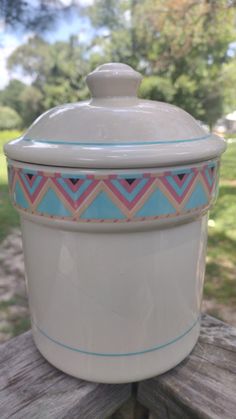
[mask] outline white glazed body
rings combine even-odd
[[[189,198],[200,181],[204,183],[201,169],[213,164],[215,168],[214,180],[209,198],[209,203],[193,212],[184,212],[177,217],[140,220],[131,220],[119,223],[103,223],[85,222],[54,218],[40,214],[34,205],[34,211],[20,209],[23,240],[27,283],[34,339],[37,346],[46,359],[61,370],[77,377],[93,381],[112,383],[136,381],[160,374],[176,365],[187,356],[194,346],[199,334],[199,321],[205,265],[205,258],[207,235],[207,209],[215,196],[217,183],[218,164],[214,161],[193,166],[198,174],[187,195]],[[10,162],[16,170],[11,188],[13,202],[17,197],[17,182],[22,186],[27,172],[45,173],[47,179],[56,172],[54,168]],[[163,169],[153,169],[150,174],[154,173],[158,180],[163,173]],[[44,184],[37,200],[42,199],[47,190]],[[70,169],[70,176],[79,172],[83,175],[88,172]],[[69,170],[57,168],[56,173],[60,172],[63,177]],[[103,181],[107,171],[97,171]],[[133,176],[139,176],[137,172],[125,170]],[[189,167],[185,166],[177,171],[188,171]],[[49,187],[53,182],[49,180]]]
[[[30,307],[34,339],[39,350],[52,364],[67,373],[87,380],[112,383],[135,381],[159,374],[178,364],[192,349],[196,342],[199,332],[199,320],[205,264],[205,255],[207,231],[207,214],[195,221],[169,228],[117,233],[113,232],[98,233],[66,230],[38,224],[22,217],[22,228]]]

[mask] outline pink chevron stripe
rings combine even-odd
[[[172,186],[168,181],[166,176],[160,176],[160,178],[159,178],[169,192],[179,204],[180,204],[187,194],[188,192],[191,188],[198,173],[199,172],[195,169],[192,169],[192,171],[194,174],[194,175],[188,185],[184,190],[182,194],[179,196],[176,192]]]
[[[99,182],[100,181],[93,178],[93,182],[89,185],[83,193],[78,199],[74,201],[67,193],[63,188],[57,181],[57,180],[52,178],[52,180],[56,187],[60,192],[68,203],[70,204],[73,209],[77,210],[79,207],[83,202],[89,195],[92,192]]]
[[[36,181],[37,175],[32,175],[32,176],[31,180],[27,175],[26,173],[21,172],[21,176],[24,177],[25,181],[30,185],[31,188],[33,186],[35,179]]]
[[[214,166],[209,167],[209,166],[206,165],[205,167],[202,168],[203,171],[206,166],[206,170],[207,170],[209,175],[211,179],[213,179],[215,175],[215,171],[216,167]]]
[[[132,192],[135,188],[140,182],[142,179],[143,178],[138,178],[131,184],[130,184],[124,179],[116,179],[124,188],[127,192]]]
[[[179,175],[171,175],[176,184],[180,187],[183,185],[187,178],[191,173],[186,173],[186,175],[185,173],[182,179],[181,179],[177,176]]]
[[[211,173],[211,170],[206,166],[202,168],[200,172],[203,178],[207,188],[209,191],[210,192],[211,192],[213,188],[215,183],[214,175],[215,169],[211,174],[210,172],[210,176],[212,179],[213,181],[211,186],[207,178],[206,174],[206,170],[208,171],[208,175],[210,171]]]
[[[77,192],[80,186],[82,186],[82,185],[86,179],[84,180],[85,179],[80,179],[76,182],[75,186],[68,178],[63,178],[63,180],[73,192]]]
[[[26,196],[30,203],[33,204],[35,200],[39,194],[44,185],[47,181],[47,178],[43,177],[42,178],[39,183],[38,187],[37,187],[32,195],[30,194],[29,193],[25,185],[23,180],[22,180],[21,176],[18,175],[18,179],[20,182],[20,183],[24,190]]]
[[[155,178],[150,178],[146,184],[139,192],[131,202],[128,201],[114,186],[109,180],[105,180],[103,181],[106,185],[127,208],[130,210],[133,208],[146,192],[148,190],[155,180]]]

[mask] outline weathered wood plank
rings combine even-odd
[[[209,316],[203,316],[200,339],[190,356],[178,366],[169,372],[153,379],[147,380],[140,383],[138,393],[138,399],[141,403],[152,411],[152,418],[160,419],[236,419],[236,329]]]
[[[131,385],[127,384],[121,385],[109,385],[92,383],[73,378],[61,372],[52,366],[39,354],[32,340],[31,331],[19,336],[0,346],[0,418],[3,419],[11,418],[16,419],[73,419],[104,419],[112,414],[126,401],[131,397]]]
[[[149,419],[149,413],[148,409],[147,409],[137,401],[137,392],[139,383],[137,382],[132,384],[132,395],[130,399],[126,402],[123,405],[119,410],[112,415],[109,419]]]
[[[31,419],[55,419],[69,418],[94,419],[103,419],[111,415],[115,418],[122,417],[147,418],[147,411],[139,406],[135,401],[135,392],[131,395],[131,385],[108,385],[85,382],[68,376],[59,371],[46,362],[34,346],[30,331],[0,346],[0,418]],[[203,316],[201,335],[198,343],[191,355],[175,369],[161,376],[138,383],[138,401],[152,412],[151,419],[191,419],[236,419],[236,329],[208,316]],[[113,415],[128,399],[129,401],[117,413]]]

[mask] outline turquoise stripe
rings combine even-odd
[[[131,356],[140,355],[162,349],[166,347],[175,343],[185,337],[198,323],[200,319],[200,315],[189,328],[183,333],[172,340],[160,345],[158,345],[152,348],[135,352],[119,353],[110,353],[92,352],[72,347],[58,341],[51,337],[46,333],[36,324],[35,324],[32,319],[32,322],[42,335],[54,343],[66,349],[83,354],[104,357],[120,357]]]
[[[76,142],[60,140],[55,141],[49,140],[37,140],[25,138],[23,138],[24,141],[31,142],[50,144],[54,144],[55,145],[59,144],[64,145],[74,145],[88,147],[96,147],[100,146],[105,147],[129,146],[147,145],[164,144],[181,143],[197,141],[205,140],[211,136],[211,134],[207,134],[207,135],[190,139],[182,139],[170,140],[156,141],[134,142],[122,142],[110,143],[104,142],[106,143],[96,142]]]
[[[80,186],[77,191],[74,191],[69,188],[65,181],[65,177],[60,177],[62,178],[57,178],[57,181],[67,193],[74,202],[76,203],[76,202],[84,192],[85,192],[92,182],[92,180],[84,178],[84,183],[81,185]],[[79,176],[75,176],[74,175],[74,179],[80,179],[80,177]],[[69,178],[73,178],[73,177],[69,177]]]
[[[122,195],[127,199],[127,201],[131,202],[138,194],[147,183],[150,179],[148,178],[144,178],[140,180],[140,182],[136,186],[133,191],[130,192],[128,191],[119,183],[119,179],[112,179],[111,182],[121,194]],[[136,177],[134,176],[132,177],[136,179]],[[130,178],[132,178],[131,175]],[[125,178],[128,179],[128,178],[129,177]]]
[[[187,180],[185,180],[182,186],[179,186],[173,178],[174,173],[172,172],[171,171],[171,175],[167,175],[165,176],[169,183],[175,191],[179,196],[183,193],[188,186],[192,179],[194,175],[193,171],[188,177]],[[182,173],[180,170],[179,173],[186,174],[187,172],[186,170],[182,170]]]
[[[32,186],[27,182],[24,176],[23,177],[21,173],[20,172],[20,176],[27,190],[29,191],[30,195],[34,194],[34,193],[42,179],[42,176],[38,175],[37,171],[36,173],[35,171],[34,175],[37,176],[37,177]],[[25,176],[27,172],[28,173],[31,174],[31,172],[26,170],[24,171],[23,172]]]

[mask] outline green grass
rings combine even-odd
[[[227,151],[223,156],[221,166],[221,179],[218,199],[213,209],[210,214],[208,249],[205,288],[205,295],[209,298],[214,298],[219,302],[229,305],[236,303],[236,137],[234,141],[229,142]],[[8,194],[6,164],[2,149],[3,144],[9,140],[19,136],[21,132],[15,131],[4,131],[0,133],[0,241],[8,234],[11,228],[19,225],[19,217],[10,202]]]
[[[0,301],[0,311],[5,312],[7,316],[9,324],[1,328],[0,331],[2,333],[10,334],[12,336],[16,336],[24,332],[30,328],[30,320],[29,316],[23,315],[25,316],[18,316],[14,315],[12,318],[9,312],[10,308],[12,307],[24,305],[24,303],[21,297],[18,296],[16,297],[6,301]]]
[[[16,211],[13,207],[11,203],[9,198],[8,187],[6,184],[2,184],[0,180],[0,242],[4,239],[11,229],[19,225],[19,217]]]
[[[10,333],[13,335],[11,336],[16,336],[21,334],[30,329],[31,325],[31,322],[29,317],[28,316],[26,317],[21,317],[15,320],[10,330]]]
[[[13,130],[15,131],[0,131],[0,242],[4,239],[6,235],[10,232],[11,228],[15,227],[19,225],[19,217],[17,213],[10,202],[7,183],[7,175],[6,160],[3,151],[3,145],[10,140],[16,138],[20,136],[21,132]]]
[[[235,141],[228,143],[228,148],[223,156],[221,166],[220,182],[219,195],[216,203],[210,214],[208,247],[206,272],[204,292],[206,297],[210,298],[214,298],[220,303],[232,306],[236,304],[236,138]]]
[[[225,181],[232,181],[232,180],[236,181],[236,136],[235,134],[234,138],[230,137],[228,141],[228,146],[227,151],[223,154],[221,166],[221,183]]]

